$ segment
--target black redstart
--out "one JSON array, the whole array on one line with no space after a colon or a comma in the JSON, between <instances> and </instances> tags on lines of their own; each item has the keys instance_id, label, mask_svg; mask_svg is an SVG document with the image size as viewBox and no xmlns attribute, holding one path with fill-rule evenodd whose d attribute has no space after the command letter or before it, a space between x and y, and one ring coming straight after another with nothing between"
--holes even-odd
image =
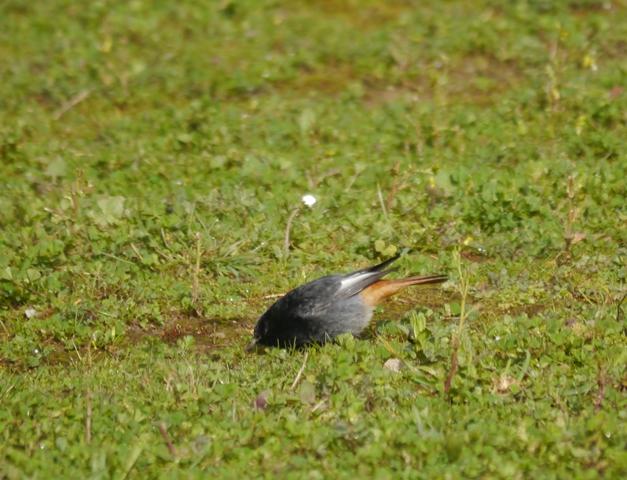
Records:
<instances>
[{"instance_id":1,"label":"black redstart","mask_svg":"<svg viewBox=\"0 0 627 480\"><path fill-rule=\"evenodd\" d=\"M412 285L441 283L448 279L445 275L414 276L402 279L386 280L381 279L394 269L386 269L393 262L398 259L400 254L375 266L350 273L326 276L295 288L275 302L258 320L254 330L254 338L248 349L260 345L286 347L291 346L298 347L315 343L322 343L344 333L360 334L367 326L372 316L374 307L386 298L396 293L402 288Z\"/></svg>"}]
</instances>

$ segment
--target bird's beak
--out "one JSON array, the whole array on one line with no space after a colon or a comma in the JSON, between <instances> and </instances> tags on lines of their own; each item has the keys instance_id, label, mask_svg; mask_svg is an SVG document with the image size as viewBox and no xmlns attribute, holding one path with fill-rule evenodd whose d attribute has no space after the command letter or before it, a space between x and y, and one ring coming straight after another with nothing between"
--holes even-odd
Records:
<instances>
[{"instance_id":1,"label":"bird's beak","mask_svg":"<svg viewBox=\"0 0 627 480\"><path fill-rule=\"evenodd\" d=\"M262 346L258 343L258 339L254 338L247 346L245 350L247 352L256 352L262 349Z\"/></svg>"}]
</instances>

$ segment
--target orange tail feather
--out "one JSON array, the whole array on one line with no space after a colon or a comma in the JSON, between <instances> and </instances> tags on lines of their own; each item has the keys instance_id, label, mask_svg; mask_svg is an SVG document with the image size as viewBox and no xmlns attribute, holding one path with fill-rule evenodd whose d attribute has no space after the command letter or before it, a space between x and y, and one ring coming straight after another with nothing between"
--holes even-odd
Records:
<instances>
[{"instance_id":1,"label":"orange tail feather","mask_svg":"<svg viewBox=\"0 0 627 480\"><path fill-rule=\"evenodd\" d=\"M360 294L365 303L370 306L375 306L385 299L395 294L402 289L408 286L414 285L435 284L445 282L448 278L444 275L430 275L426 276L416 276L403 279L389 280L380 280L371 285L363 290Z\"/></svg>"}]
</instances>

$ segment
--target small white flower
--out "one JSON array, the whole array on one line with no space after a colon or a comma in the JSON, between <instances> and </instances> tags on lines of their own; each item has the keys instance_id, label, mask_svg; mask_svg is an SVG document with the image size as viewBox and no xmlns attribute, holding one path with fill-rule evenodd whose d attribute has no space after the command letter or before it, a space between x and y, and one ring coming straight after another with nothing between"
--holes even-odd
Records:
<instances>
[{"instance_id":1,"label":"small white flower","mask_svg":"<svg viewBox=\"0 0 627 480\"><path fill-rule=\"evenodd\" d=\"M24 313L28 320L36 316L37 315L37 311L33 308L27 308Z\"/></svg>"},{"instance_id":2,"label":"small white flower","mask_svg":"<svg viewBox=\"0 0 627 480\"><path fill-rule=\"evenodd\" d=\"M304 204L309 207L312 207L317 201L316 197L311 194L305 194L307 195L303 195L301 199Z\"/></svg>"}]
</instances>

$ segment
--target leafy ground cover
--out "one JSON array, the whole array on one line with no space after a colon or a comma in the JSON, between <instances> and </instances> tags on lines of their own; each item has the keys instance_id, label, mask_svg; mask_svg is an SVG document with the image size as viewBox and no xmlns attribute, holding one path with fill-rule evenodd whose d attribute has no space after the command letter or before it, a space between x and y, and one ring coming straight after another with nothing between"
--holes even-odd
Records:
<instances>
[{"instance_id":1,"label":"leafy ground cover","mask_svg":"<svg viewBox=\"0 0 627 480\"><path fill-rule=\"evenodd\" d=\"M622 478L627 474L625 388L625 207L625 99L627 16L622 1L393 1L93 2L4 0L0 12L0 478L348 478ZM365 266L404 248L411 252L400 261L401 273L448 272L452 279L440 289L410 290L379 310L369 335L303 351L272 350L260 356L244 353L255 320L278 294L319 275ZM300 201L305 193L318 200L310 208Z\"/></svg>"}]
</instances>

